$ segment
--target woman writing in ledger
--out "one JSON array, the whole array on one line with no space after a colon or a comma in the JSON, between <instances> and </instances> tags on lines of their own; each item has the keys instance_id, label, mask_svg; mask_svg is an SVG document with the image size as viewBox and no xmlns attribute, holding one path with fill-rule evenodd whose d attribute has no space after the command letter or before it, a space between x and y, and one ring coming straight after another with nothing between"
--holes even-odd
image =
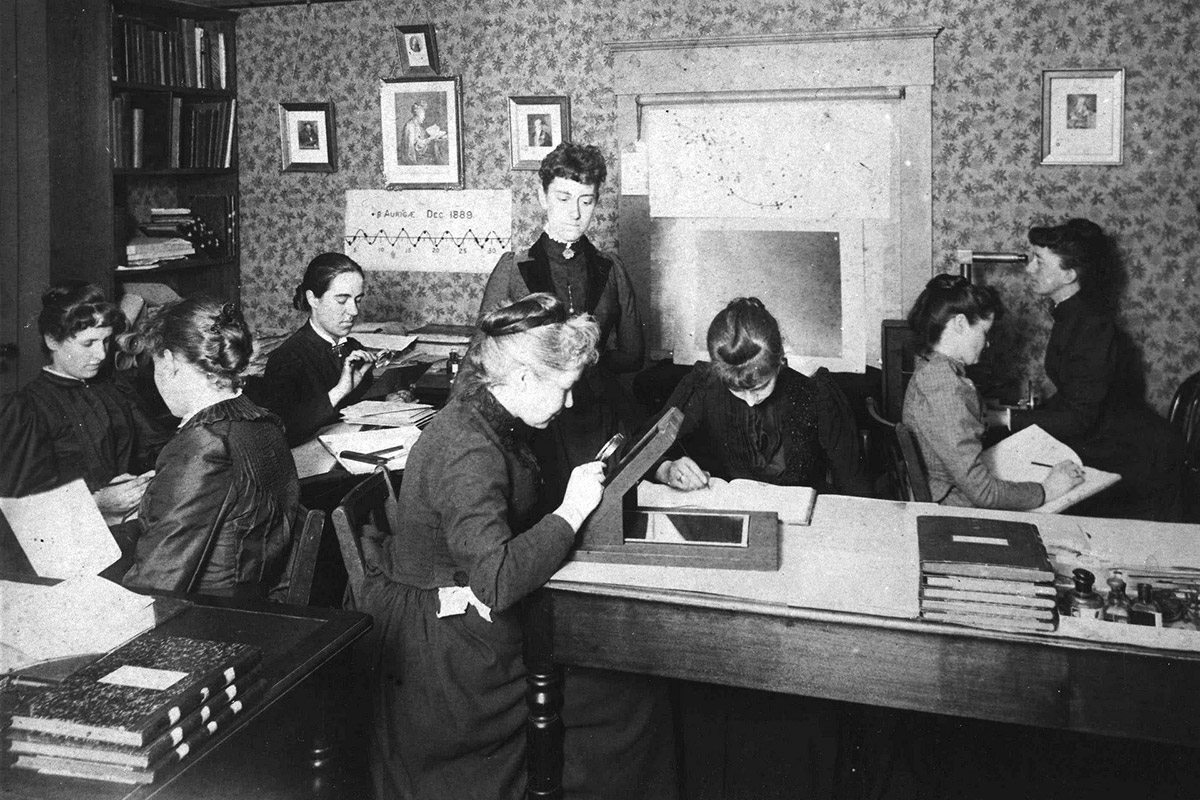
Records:
<instances>
[{"instance_id":1,"label":"woman writing in ledger","mask_svg":"<svg viewBox=\"0 0 1200 800\"><path fill-rule=\"evenodd\" d=\"M906 388L902 421L914 431L926 464L933 500L945 505L1017 510L1033 509L1059 497L1084 480L1081 466L1065 460L1049 469L1046 478L1039 483L1003 481L992 474L982 459L985 414L975 385L965 374L966 367L976 363L986 346L988 334L995 320L1004 313L1000 298L993 288L976 286L960 276L939 275L930 280L908 315L908 322L924 352L919 356L914 375Z\"/></svg>"},{"instance_id":2,"label":"woman writing in ledger","mask_svg":"<svg viewBox=\"0 0 1200 800\"><path fill-rule=\"evenodd\" d=\"M1053 322L1044 359L1045 372L1056 390L1039 409L1006 411L999 421L1015 431L1036 424L1075 450L1086 465L1122 475L1121 482L1079 506L1073 513L1169 521L1181 518L1184 449L1176 429L1144 405L1144 385L1130 339L1117 327L1115 309L1120 265L1115 245L1099 226L1085 219L1072 219L1061 225L1031 228L1028 235L1031 249L1026 272L1035 293L1051 301Z\"/></svg>"},{"instance_id":3,"label":"woman writing in ledger","mask_svg":"<svg viewBox=\"0 0 1200 800\"><path fill-rule=\"evenodd\" d=\"M289 446L295 446L312 438L320 428L339 420L338 410L361 400L371 384L375 355L348 335L359 314L359 305L364 296L364 273L356 262L343 254L324 253L311 260L295 293L293 304L297 310L310 312L308 321L268 356L262 383L262 404L283 419Z\"/></svg>"},{"instance_id":4,"label":"woman writing in ledger","mask_svg":"<svg viewBox=\"0 0 1200 800\"><path fill-rule=\"evenodd\" d=\"M109 346L114 336L122 331L126 322L118 306L107 302L99 288L79 281L52 286L43 294L38 326L49 363L37 377L19 391L0 410L0 449L6 454L0 467L0 496L17 497L52 489L79 478L84 480L109 524L117 523L136 508L153 472L143 472L148 457L138 449L133 402L127 394L116 387L108 374Z\"/></svg>"},{"instance_id":5,"label":"woman writing in ledger","mask_svg":"<svg viewBox=\"0 0 1200 800\"><path fill-rule=\"evenodd\" d=\"M774 484L811 486L821 491L866 495L870 489L862 473L854 415L840 389L822 372L812 378L787 367L780 326L758 298L735 298L713 319L706 337L711 363L699 362L676 388L666 405L679 407L685 415L678 439L689 456L679 451L656 467L655 480L684 491L706 486L710 474L724 479L749 478Z\"/></svg>"},{"instance_id":6,"label":"woman writing in ledger","mask_svg":"<svg viewBox=\"0 0 1200 800\"><path fill-rule=\"evenodd\" d=\"M526 687L520 600L546 582L564 562L580 527L601 499L602 464L584 463L573 470L562 501L550 514L538 492L538 469L528 442L532 430L543 429L572 402L572 389L585 366L595 359L599 328L588 316L572 315L552 296L540 293L483 316L480 335L468 351L452 400L426 428L409 456L401 489L402 524L369 561L361 608L376 619L371 634L374 719L369 757L377 796L429 799L468 797L513 800L526 796ZM634 739L626 759L637 765L650 758L650 776L609 760L606 775L588 775L600 785L622 773L630 783L601 797L664 796L654 777L669 760L670 748L656 750ZM563 781L569 798L577 772L569 732ZM598 748L624 738L599 726L592 730ZM629 729L647 714L641 708L620 722ZM568 690L563 719L570 727L572 691Z\"/></svg>"},{"instance_id":7,"label":"woman writing in ledger","mask_svg":"<svg viewBox=\"0 0 1200 800\"><path fill-rule=\"evenodd\" d=\"M643 331L628 273L616 254L600 251L586 238L607 172L603 156L596 146L563 143L550 152L540 164L538 198L546 216L543 234L527 250L502 254L487 283L480 309L481 315L535 292L553 293L572 313L590 313L600 326L600 360L586 370L575 394L575 406L562 414L534 443L551 496L560 496L573 466L587 462L614 432L633 429L642 418L616 377L642 368L645 350Z\"/></svg>"},{"instance_id":8,"label":"woman writing in ledger","mask_svg":"<svg viewBox=\"0 0 1200 800\"><path fill-rule=\"evenodd\" d=\"M157 472L142 498L137 521L139 529L134 562L122 581L129 587L264 599L280 583L290 550L292 524L298 509L299 483L279 420L244 397L240 390L241 378L252 353L251 333L234 305L195 296L164 307L127 343L127 348L153 356L155 384L168 408L183 421L177 432L158 455Z\"/></svg>"}]
</instances>

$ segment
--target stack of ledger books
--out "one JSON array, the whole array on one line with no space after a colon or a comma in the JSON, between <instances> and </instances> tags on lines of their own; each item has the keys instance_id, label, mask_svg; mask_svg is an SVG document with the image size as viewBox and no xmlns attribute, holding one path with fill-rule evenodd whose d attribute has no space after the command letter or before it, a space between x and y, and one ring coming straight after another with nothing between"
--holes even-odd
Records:
<instances>
[{"instance_id":1,"label":"stack of ledger books","mask_svg":"<svg viewBox=\"0 0 1200 800\"><path fill-rule=\"evenodd\" d=\"M131 784L151 784L200 749L261 693L264 685L252 672L261 658L261 649L250 645L163 635L150 631L113 650L56 685L31 696L21 708L14 710L10 727L3 733L9 751L16 756L15 767L51 774Z\"/></svg>"},{"instance_id":2,"label":"stack of ledger books","mask_svg":"<svg viewBox=\"0 0 1200 800\"><path fill-rule=\"evenodd\" d=\"M1054 631L1057 620L1054 572L1036 526L1029 523L1001 520L943 516L918 516L917 521L921 578L920 613L924 619L992 629L1027 631Z\"/></svg>"}]
</instances>

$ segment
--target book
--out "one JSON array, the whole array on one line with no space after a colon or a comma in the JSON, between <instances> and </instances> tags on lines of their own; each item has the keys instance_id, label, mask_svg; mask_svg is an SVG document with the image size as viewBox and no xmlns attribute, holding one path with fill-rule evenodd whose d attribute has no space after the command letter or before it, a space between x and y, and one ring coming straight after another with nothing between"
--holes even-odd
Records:
<instances>
[{"instance_id":1,"label":"book","mask_svg":"<svg viewBox=\"0 0 1200 800\"><path fill-rule=\"evenodd\" d=\"M922 616L926 619L938 622L956 624L978 628L984 628L1017 632L1052 632L1056 630L1056 623L1038 620L1032 620L1016 618L992 617L984 617L939 611L922 612Z\"/></svg>"},{"instance_id":2,"label":"book","mask_svg":"<svg viewBox=\"0 0 1200 800\"><path fill-rule=\"evenodd\" d=\"M1053 606L1046 608L1038 608L992 603L983 603L923 598L921 606L922 614L939 611L981 618L980 622L989 622L993 617L1014 618L1052 622L1055 618L1056 613Z\"/></svg>"},{"instance_id":3,"label":"book","mask_svg":"<svg viewBox=\"0 0 1200 800\"><path fill-rule=\"evenodd\" d=\"M1006 520L963 517L922 515L917 517L918 549L922 573L1005 580L1053 583L1055 576L1037 527L1030 523Z\"/></svg>"},{"instance_id":4,"label":"book","mask_svg":"<svg viewBox=\"0 0 1200 800\"><path fill-rule=\"evenodd\" d=\"M111 743L33 731L13 730L6 734L10 751L18 754L41 755L87 761L95 761L131 767L148 767L182 743L195 731L218 717L229 704L237 700L244 701L244 687L250 685L253 681L240 679L213 694L207 702L186 715L156 738L141 747Z\"/></svg>"},{"instance_id":5,"label":"book","mask_svg":"<svg viewBox=\"0 0 1200 800\"><path fill-rule=\"evenodd\" d=\"M684 491L648 480L641 480L637 486L637 502L640 507L694 508L714 510L767 511L776 512L781 522L803 525L809 524L816 497L815 488L800 486L781 486L750 479L741 478L730 481L710 476L708 485L696 490Z\"/></svg>"},{"instance_id":6,"label":"book","mask_svg":"<svg viewBox=\"0 0 1200 800\"><path fill-rule=\"evenodd\" d=\"M138 766L62 756L20 753L14 767L34 770L44 774L58 775L129 784L149 784L158 780L184 760L201 750L218 731L228 728L234 718L255 702L266 686L262 681L256 681L247 690L243 696L226 704L213 716L152 762L144 766Z\"/></svg>"},{"instance_id":7,"label":"book","mask_svg":"<svg viewBox=\"0 0 1200 800\"><path fill-rule=\"evenodd\" d=\"M1007 437L982 453L982 459L994 476L1007 481L1040 483L1046 476L1051 466L1067 459L1082 465L1080 457L1070 448L1037 425L1032 425ZM1119 481L1120 475L1083 465L1084 481L1062 496L1031 510L1037 513L1057 513L1095 494Z\"/></svg>"},{"instance_id":8,"label":"book","mask_svg":"<svg viewBox=\"0 0 1200 800\"><path fill-rule=\"evenodd\" d=\"M1029 596L1017 594L1009 594L989 592L967 591L935 587L926 585L922 591L922 600L935 600L974 603L985 603L1034 608L1054 608L1056 601L1053 596Z\"/></svg>"},{"instance_id":9,"label":"book","mask_svg":"<svg viewBox=\"0 0 1200 800\"><path fill-rule=\"evenodd\" d=\"M31 730L141 747L221 689L249 671L261 659L261 650L253 645L171 636L148 632L104 655L57 686L30 698L27 707L13 712L11 726L17 730Z\"/></svg>"},{"instance_id":10,"label":"book","mask_svg":"<svg viewBox=\"0 0 1200 800\"><path fill-rule=\"evenodd\" d=\"M939 587L964 590L1027 596L1041 596L1055 598L1057 593L1052 585L1031 583L1018 581L1005 581L944 575L929 575L924 578L925 584L931 587Z\"/></svg>"}]
</instances>

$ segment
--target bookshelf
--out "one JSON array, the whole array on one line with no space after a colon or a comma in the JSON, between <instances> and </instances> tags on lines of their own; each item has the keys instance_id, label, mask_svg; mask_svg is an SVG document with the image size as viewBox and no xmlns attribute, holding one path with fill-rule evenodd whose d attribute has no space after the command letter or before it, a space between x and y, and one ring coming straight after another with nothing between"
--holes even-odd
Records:
<instances>
[{"instance_id":1,"label":"bookshelf","mask_svg":"<svg viewBox=\"0 0 1200 800\"><path fill-rule=\"evenodd\" d=\"M108 17L109 79L108 135L112 189L113 284L115 297L146 283L164 284L182 295L205 290L232 301L240 301L240 267L238 238L237 88L236 81L236 13L169 0L111 0ZM171 237L193 240L195 252L148 267L145 253Z\"/></svg>"}]
</instances>

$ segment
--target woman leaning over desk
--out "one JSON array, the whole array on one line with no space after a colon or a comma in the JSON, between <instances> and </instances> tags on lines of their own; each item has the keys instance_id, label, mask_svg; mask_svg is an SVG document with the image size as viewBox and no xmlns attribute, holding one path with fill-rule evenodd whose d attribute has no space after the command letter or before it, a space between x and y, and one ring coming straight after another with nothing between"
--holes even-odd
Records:
<instances>
[{"instance_id":1,"label":"woman leaning over desk","mask_svg":"<svg viewBox=\"0 0 1200 800\"><path fill-rule=\"evenodd\" d=\"M1117 327L1115 310L1120 260L1113 242L1098 225L1085 219L1070 219L1062 225L1031 228L1028 235L1031 249L1026 272L1035 293L1051 301L1053 322L1044 360L1046 374L1056 390L1039 409L1010 411L1002 421L1015 431L1036 424L1074 449L1086 465L1122 475L1120 483L1073 509L1074 513L1168 521L1180 519L1184 449L1176 429L1144 405L1144 385L1131 340Z\"/></svg>"},{"instance_id":2,"label":"woman leaning over desk","mask_svg":"<svg viewBox=\"0 0 1200 800\"><path fill-rule=\"evenodd\" d=\"M1081 467L1067 460L1052 467L1042 482L1010 482L995 477L981 458L985 416L975 384L966 376L966 367L976 363L987 345L988 331L1004 311L999 296L993 288L973 285L966 278L943 274L931 279L908 314L908 322L924 352L918 357L915 372L905 391L902 421L914 431L928 470L930 487L934 501L945 505L1015 510L1031 510L1066 493L1083 479Z\"/></svg>"},{"instance_id":3,"label":"woman leaning over desk","mask_svg":"<svg viewBox=\"0 0 1200 800\"><path fill-rule=\"evenodd\" d=\"M49 362L39 376L13 395L0 412L0 449L6 454L0 466L0 496L17 497L48 490L82 477L108 522L115 523L135 509L153 473L131 474L142 471L148 458L139 448L133 399L112 381L109 348L113 336L123 331L126 319L117 305L107 302L99 288L81 281L53 285L43 294L38 326Z\"/></svg>"},{"instance_id":4,"label":"woman leaning over desk","mask_svg":"<svg viewBox=\"0 0 1200 800\"><path fill-rule=\"evenodd\" d=\"M364 272L353 259L338 253L322 253L310 262L293 298L294 308L310 313L308 321L268 356L261 387L255 393L262 405L279 416L285 427L289 446L295 446L312 438L319 429L338 420L338 410L361 400L372 383L375 355L349 336L364 295Z\"/></svg>"},{"instance_id":5,"label":"woman leaning over desk","mask_svg":"<svg viewBox=\"0 0 1200 800\"><path fill-rule=\"evenodd\" d=\"M573 316L551 295L537 294L483 316L480 335L470 348L451 401L426 428L409 456L401 489L402 524L369 559L361 609L375 617L370 639L374 719L369 755L377 797L523 799L526 781L526 683L520 601L548 580L565 561L579 528L601 499L602 464L593 461L574 468L561 503L549 514L539 493L538 470L529 442L532 430L543 429L572 402L572 388L584 367L594 360L599 327L588 316ZM656 751L629 734L649 710L635 707L621 722L626 731L597 727L590 732L597 750L628 745L593 774L579 771L573 758L572 699L577 693L567 678L563 719L567 727L564 783L568 798L577 790L596 790L596 797L663 797L661 772L672 767L670 747ZM648 772L631 768L647 762Z\"/></svg>"},{"instance_id":6,"label":"woman leaning over desk","mask_svg":"<svg viewBox=\"0 0 1200 800\"><path fill-rule=\"evenodd\" d=\"M712 321L706 337L711 363L699 362L679 384L666 404L682 409L685 418L678 438L683 447L656 468L655 479L678 489L693 490L707 484L709 474L725 479L748 478L774 484L810 486L822 491L861 495L870 493L860 463L856 425L848 400L823 370L811 378L787 366L779 324L757 297L733 299Z\"/></svg>"},{"instance_id":7,"label":"woman leaning over desk","mask_svg":"<svg viewBox=\"0 0 1200 800\"><path fill-rule=\"evenodd\" d=\"M534 441L550 492L560 497L572 467L590 460L604 442L619 429L629 434L643 417L616 376L642 369L645 353L644 336L631 281L624 265L615 254L598 250L587 237L607 172L600 148L567 142L558 146L542 160L539 170L538 199L546 215L543 233L527 250L502 254L487 283L480 309L481 315L538 291L554 294L572 313L591 313L600 327L600 354L598 363L587 368L575 393L575 404Z\"/></svg>"},{"instance_id":8,"label":"woman leaning over desk","mask_svg":"<svg viewBox=\"0 0 1200 800\"><path fill-rule=\"evenodd\" d=\"M158 456L157 472L141 500L134 562L122 581L130 587L261 598L279 585L290 549L292 524L298 510L299 483L279 420L243 396L239 387L252 350L251 334L235 306L195 296L162 308L142 330L130 337L126 348L153 356L155 384L168 407L183 423Z\"/></svg>"}]
</instances>

